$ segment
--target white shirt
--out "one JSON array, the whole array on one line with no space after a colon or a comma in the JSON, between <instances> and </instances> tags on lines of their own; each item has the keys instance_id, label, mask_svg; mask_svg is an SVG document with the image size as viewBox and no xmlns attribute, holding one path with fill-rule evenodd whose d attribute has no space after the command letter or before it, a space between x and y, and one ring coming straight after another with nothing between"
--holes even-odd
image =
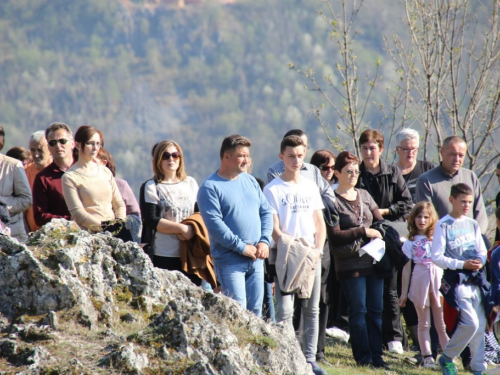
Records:
<instances>
[{"instance_id":1,"label":"white shirt","mask_svg":"<svg viewBox=\"0 0 500 375\"><path fill-rule=\"evenodd\" d=\"M194 208L198 190L198 184L192 177L188 177L184 180L177 183L158 183L156 186L153 180L148 181L145 187L145 202L159 205L162 209L162 218L179 223L194 213ZM175 234L167 234L156 232L154 247L154 251L155 255L165 257L180 257L180 241Z\"/></svg>"},{"instance_id":2,"label":"white shirt","mask_svg":"<svg viewBox=\"0 0 500 375\"><path fill-rule=\"evenodd\" d=\"M298 183L291 183L283 181L280 177L276 178L264 187L264 194L272 208L273 214L277 214L279 221L279 226L281 231L295 238L304 238L314 246L316 229L313 215L314 211L324 209L318 186L312 181L302 176Z\"/></svg>"}]
</instances>

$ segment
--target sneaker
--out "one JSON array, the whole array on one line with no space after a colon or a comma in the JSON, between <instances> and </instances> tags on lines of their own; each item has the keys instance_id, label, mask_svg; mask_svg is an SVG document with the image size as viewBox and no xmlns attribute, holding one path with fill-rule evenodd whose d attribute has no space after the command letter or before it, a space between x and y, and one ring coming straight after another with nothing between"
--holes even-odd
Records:
<instances>
[{"instance_id":1,"label":"sneaker","mask_svg":"<svg viewBox=\"0 0 500 375\"><path fill-rule=\"evenodd\" d=\"M334 366L332 364L323 357L319 357L321 358L317 358L316 362L322 365L330 366Z\"/></svg>"},{"instance_id":2,"label":"sneaker","mask_svg":"<svg viewBox=\"0 0 500 375\"><path fill-rule=\"evenodd\" d=\"M423 368L428 369L436 370L437 368L436 364L432 356L428 356L430 357L425 357L423 360Z\"/></svg>"},{"instance_id":3,"label":"sneaker","mask_svg":"<svg viewBox=\"0 0 500 375\"><path fill-rule=\"evenodd\" d=\"M328 328L325 330L325 334L330 337L335 338L347 343L349 340L349 334L345 331L336 327L330 327L332 328Z\"/></svg>"},{"instance_id":4,"label":"sneaker","mask_svg":"<svg viewBox=\"0 0 500 375\"><path fill-rule=\"evenodd\" d=\"M443 354L439 357L438 362L438 364L440 367L442 371L443 375L456 375L458 374L458 370L456 365L454 364L452 359L448 357L444 354Z\"/></svg>"},{"instance_id":5,"label":"sneaker","mask_svg":"<svg viewBox=\"0 0 500 375\"><path fill-rule=\"evenodd\" d=\"M316 362L307 362L311 365L313 373L316 375L328 375L328 373L324 370L318 366Z\"/></svg>"},{"instance_id":6,"label":"sneaker","mask_svg":"<svg viewBox=\"0 0 500 375\"><path fill-rule=\"evenodd\" d=\"M404 353L402 345L402 343L398 341L390 341L392 342L388 342L388 348L389 352L395 353L398 354L402 354Z\"/></svg>"},{"instance_id":7,"label":"sneaker","mask_svg":"<svg viewBox=\"0 0 500 375\"><path fill-rule=\"evenodd\" d=\"M417 358L415 357L407 357L403 360L408 364L414 366L419 366L419 363Z\"/></svg>"}]
</instances>

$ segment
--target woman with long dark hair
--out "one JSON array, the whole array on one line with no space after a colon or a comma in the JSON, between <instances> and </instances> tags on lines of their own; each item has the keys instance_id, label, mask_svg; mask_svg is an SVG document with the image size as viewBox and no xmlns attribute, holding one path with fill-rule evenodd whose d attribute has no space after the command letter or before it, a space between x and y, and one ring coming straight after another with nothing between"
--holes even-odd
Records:
<instances>
[{"instance_id":1,"label":"woman with long dark hair","mask_svg":"<svg viewBox=\"0 0 500 375\"><path fill-rule=\"evenodd\" d=\"M334 173L334 167L336 158L333 152L329 150L318 150L311 156L310 164L314 165L319 168L322 176L329 184L332 188L334 190L338 187L337 180Z\"/></svg>"}]
</instances>

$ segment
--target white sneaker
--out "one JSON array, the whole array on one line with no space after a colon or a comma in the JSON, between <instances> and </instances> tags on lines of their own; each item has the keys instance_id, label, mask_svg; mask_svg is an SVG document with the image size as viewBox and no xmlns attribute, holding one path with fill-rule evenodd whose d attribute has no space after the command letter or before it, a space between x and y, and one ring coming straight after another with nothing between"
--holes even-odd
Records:
<instances>
[{"instance_id":1,"label":"white sneaker","mask_svg":"<svg viewBox=\"0 0 500 375\"><path fill-rule=\"evenodd\" d=\"M398 341L390 341L392 342L388 342L388 346L389 352L395 353L398 354L402 354L404 353L402 345L402 343Z\"/></svg>"},{"instance_id":2,"label":"white sneaker","mask_svg":"<svg viewBox=\"0 0 500 375\"><path fill-rule=\"evenodd\" d=\"M330 337L338 339L347 343L349 339L350 335L346 332L343 330L336 327L331 327L333 328L328 328L325 330L325 334Z\"/></svg>"},{"instance_id":3,"label":"white sneaker","mask_svg":"<svg viewBox=\"0 0 500 375\"><path fill-rule=\"evenodd\" d=\"M425 357L422 364L423 368L428 369L437 370L437 367L435 362L432 356L428 356L430 357Z\"/></svg>"}]
</instances>

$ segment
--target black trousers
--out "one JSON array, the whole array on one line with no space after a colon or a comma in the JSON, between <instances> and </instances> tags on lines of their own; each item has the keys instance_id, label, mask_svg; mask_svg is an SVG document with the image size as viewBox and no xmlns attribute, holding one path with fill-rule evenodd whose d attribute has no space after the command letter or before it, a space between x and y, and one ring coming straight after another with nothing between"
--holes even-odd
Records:
<instances>
[{"instance_id":1,"label":"black trousers","mask_svg":"<svg viewBox=\"0 0 500 375\"><path fill-rule=\"evenodd\" d=\"M197 286L200 286L202 281L198 276L193 274L189 274L182 270L182 266L181 263L180 258L174 257L163 257L154 255L153 260L153 264L155 267L172 271L178 271L185 275L189 279Z\"/></svg>"},{"instance_id":2,"label":"black trousers","mask_svg":"<svg viewBox=\"0 0 500 375\"><path fill-rule=\"evenodd\" d=\"M402 326L400 315L400 311L397 288L397 272L393 271L393 277L384 279L384 293L383 297L384 303L382 318L382 330L384 343L387 347L388 342L395 341L399 341L405 346L407 346L407 338Z\"/></svg>"}]
</instances>

